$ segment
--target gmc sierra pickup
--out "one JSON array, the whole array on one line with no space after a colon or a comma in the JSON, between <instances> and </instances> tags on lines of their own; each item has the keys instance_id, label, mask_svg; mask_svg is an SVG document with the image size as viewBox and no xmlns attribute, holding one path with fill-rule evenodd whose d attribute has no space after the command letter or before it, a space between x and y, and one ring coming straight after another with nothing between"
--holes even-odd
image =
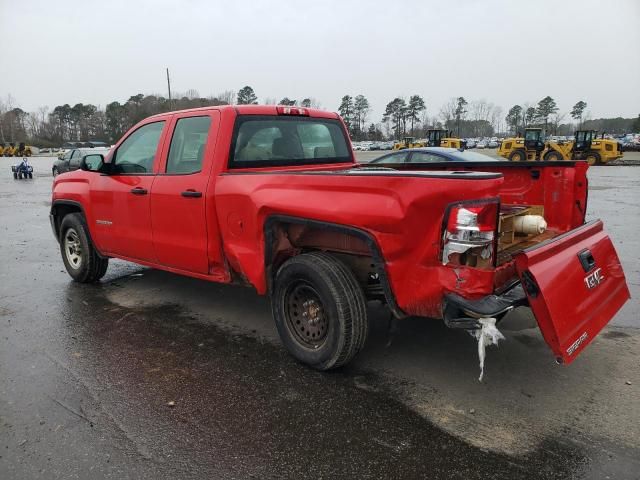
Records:
<instances>
[{"instance_id":1,"label":"gmc sierra pickup","mask_svg":"<svg viewBox=\"0 0 640 480\"><path fill-rule=\"evenodd\" d=\"M389 165L367 168L356 163L344 124L337 114L306 108L254 105L211 107L155 115L136 124L105 157L91 154L82 160L81 169L54 178L50 221L68 274L78 282L95 282L105 274L110 256L209 281L246 284L270 296L273 316L283 343L295 358L322 371L346 364L359 352L367 338L366 302L372 298L385 301L394 317L416 316L442 320L451 328L477 329L482 318L501 318L517 306L530 306L546 341L560 363L570 363L601 330L630 296L618 257L601 221L584 222L588 191L585 162L505 162Z\"/></svg>"}]
</instances>

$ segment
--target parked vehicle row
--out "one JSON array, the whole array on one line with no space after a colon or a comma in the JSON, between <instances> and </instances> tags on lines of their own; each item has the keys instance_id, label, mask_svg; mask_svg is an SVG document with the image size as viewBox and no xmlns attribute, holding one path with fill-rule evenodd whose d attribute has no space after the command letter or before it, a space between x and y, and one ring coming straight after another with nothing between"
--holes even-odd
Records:
<instances>
[{"instance_id":1,"label":"parked vehicle row","mask_svg":"<svg viewBox=\"0 0 640 480\"><path fill-rule=\"evenodd\" d=\"M394 142L388 141L362 141L360 142L352 142L352 146L354 151L365 151L388 150L392 150Z\"/></svg>"}]
</instances>

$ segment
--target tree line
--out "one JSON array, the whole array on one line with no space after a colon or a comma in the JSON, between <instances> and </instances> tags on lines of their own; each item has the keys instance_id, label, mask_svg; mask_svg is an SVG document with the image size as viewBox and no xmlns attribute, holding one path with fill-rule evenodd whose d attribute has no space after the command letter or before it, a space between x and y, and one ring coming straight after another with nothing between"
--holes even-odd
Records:
<instances>
[{"instance_id":1,"label":"tree line","mask_svg":"<svg viewBox=\"0 0 640 480\"><path fill-rule=\"evenodd\" d=\"M379 122L370 119L371 108L368 99L362 93L354 96L347 94L342 97L338 109L354 140L380 140L407 136L424 137L428 128L446 128L461 137L483 137L501 133L515 133L529 126L541 126L551 134L571 134L575 125L564 123L567 113L560 113L554 98L547 96L534 105L526 103L512 106L504 118L502 108L484 100L467 101L464 97L453 97L441 107L436 115L429 116L425 99L416 93L408 98L397 97L388 102ZM68 141L99 140L114 143L132 126L148 116L173 110L231 104L258 104L258 97L251 86L245 86L236 92L229 90L214 96L203 97L193 88L170 99L160 95L133 94L124 104L114 100L103 109L93 104L57 105L52 110L43 106L32 112L27 112L19 107L10 95L0 101L0 143L23 141L45 147L56 147ZM568 113L579 127L591 128L610 133L621 133L640 130L640 116L636 119L590 119L586 110L588 104L580 99ZM281 99L265 98L263 103L317 108L321 105L312 97L297 99L285 97Z\"/></svg>"}]
</instances>

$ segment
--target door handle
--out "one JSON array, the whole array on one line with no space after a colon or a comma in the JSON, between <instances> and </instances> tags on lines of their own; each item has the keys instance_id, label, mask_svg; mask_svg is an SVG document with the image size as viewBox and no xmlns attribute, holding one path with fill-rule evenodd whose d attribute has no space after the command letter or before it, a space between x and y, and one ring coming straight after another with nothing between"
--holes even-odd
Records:
<instances>
[{"instance_id":1,"label":"door handle","mask_svg":"<svg viewBox=\"0 0 640 480\"><path fill-rule=\"evenodd\" d=\"M200 192L192 190L189 190L181 192L182 197L198 198L202 197L202 192Z\"/></svg>"},{"instance_id":2,"label":"door handle","mask_svg":"<svg viewBox=\"0 0 640 480\"><path fill-rule=\"evenodd\" d=\"M139 187L138 187L131 189L130 192L135 195L145 195L149 192L147 190Z\"/></svg>"}]
</instances>

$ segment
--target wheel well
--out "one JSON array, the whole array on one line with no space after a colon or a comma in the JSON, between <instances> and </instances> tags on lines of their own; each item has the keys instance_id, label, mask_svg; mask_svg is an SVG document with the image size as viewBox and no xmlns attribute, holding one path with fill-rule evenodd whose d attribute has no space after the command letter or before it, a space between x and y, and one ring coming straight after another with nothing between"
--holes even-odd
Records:
<instances>
[{"instance_id":1,"label":"wheel well","mask_svg":"<svg viewBox=\"0 0 640 480\"><path fill-rule=\"evenodd\" d=\"M280 266L288 259L296 255L312 251L324 251L336 256L352 271L362 287L367 298L385 301L397 317L405 316L397 306L387 277L383 259L375 241L367 232L351 227L304 219L277 216L269 219L265 225L265 268L268 290L271 291L271 285Z\"/></svg>"},{"instance_id":2,"label":"wheel well","mask_svg":"<svg viewBox=\"0 0 640 480\"><path fill-rule=\"evenodd\" d=\"M51 209L51 214L53 215L55 232L58 238L60 234L60 227L63 218L67 215L71 213L81 213L84 217L84 212L80 206L74 203L60 203L58 202L53 205Z\"/></svg>"}]
</instances>

